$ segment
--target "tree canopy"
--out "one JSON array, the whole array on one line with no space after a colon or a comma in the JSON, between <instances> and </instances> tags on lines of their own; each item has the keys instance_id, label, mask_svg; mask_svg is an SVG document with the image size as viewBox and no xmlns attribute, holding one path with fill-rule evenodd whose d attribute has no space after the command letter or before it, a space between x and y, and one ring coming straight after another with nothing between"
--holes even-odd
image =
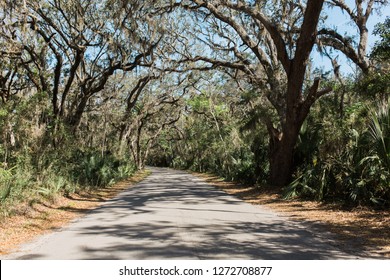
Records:
<instances>
[{"instance_id":1,"label":"tree canopy","mask_svg":"<svg viewBox=\"0 0 390 280\"><path fill-rule=\"evenodd\" d=\"M65 188L67 192L86 186L108 184L150 164L215 172L230 180L240 180L282 188L287 197L302 195L321 200L336 200L389 206L390 195L388 99L389 89L389 17L370 31L366 22L380 9L389 4L383 0L351 1L329 0L204 1L200 0L152 1L19 0L0 2L0 123L2 134L0 141L2 200L9 200L43 182L46 189ZM350 19L351 29L343 34L329 21L328 16L333 10L341 11ZM353 77L339 72L341 54L358 68ZM333 69L321 69L313 56L317 51L332 61ZM380 37L370 52L368 41L370 32Z\"/></svg>"}]
</instances>

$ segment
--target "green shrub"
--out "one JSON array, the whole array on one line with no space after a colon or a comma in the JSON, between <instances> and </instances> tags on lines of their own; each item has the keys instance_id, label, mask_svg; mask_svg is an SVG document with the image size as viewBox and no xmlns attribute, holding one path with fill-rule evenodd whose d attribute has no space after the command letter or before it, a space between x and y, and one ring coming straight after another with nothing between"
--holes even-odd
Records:
<instances>
[{"instance_id":1,"label":"green shrub","mask_svg":"<svg viewBox=\"0 0 390 280\"><path fill-rule=\"evenodd\" d=\"M355 127L359 130L350 127L351 122L346 122L348 126L333 128L343 131L342 136L338 143L344 148L339 150L329 150L324 154L320 154L321 146L320 142L313 141L307 144L320 147L317 152L308 153L312 158L299 166L295 176L295 180L285 189L284 198L304 197L319 200L335 200L354 205L370 205L384 207L390 207L390 110L389 101L376 107L365 107L365 125Z\"/></svg>"}]
</instances>

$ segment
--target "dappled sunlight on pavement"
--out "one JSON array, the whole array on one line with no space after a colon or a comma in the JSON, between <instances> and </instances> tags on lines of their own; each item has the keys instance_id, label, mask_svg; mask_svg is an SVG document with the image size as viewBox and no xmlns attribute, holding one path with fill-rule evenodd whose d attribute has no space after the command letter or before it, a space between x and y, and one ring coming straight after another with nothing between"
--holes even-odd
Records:
<instances>
[{"instance_id":1,"label":"dappled sunlight on pavement","mask_svg":"<svg viewBox=\"0 0 390 280\"><path fill-rule=\"evenodd\" d=\"M200 179L185 172L159 168L152 168L152 174L147 179L110 200L84 217L57 232L44 236L25 246L17 253L6 257L15 259L353 259L358 257L341 252L334 246L330 233L318 232L308 224L288 220L264 208L246 203L207 184Z\"/></svg>"}]
</instances>

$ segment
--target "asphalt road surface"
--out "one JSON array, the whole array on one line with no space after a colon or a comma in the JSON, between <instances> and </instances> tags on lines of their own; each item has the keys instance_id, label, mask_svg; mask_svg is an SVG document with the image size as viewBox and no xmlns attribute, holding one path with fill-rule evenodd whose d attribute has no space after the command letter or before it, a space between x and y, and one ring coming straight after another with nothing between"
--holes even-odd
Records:
<instances>
[{"instance_id":1,"label":"asphalt road surface","mask_svg":"<svg viewBox=\"0 0 390 280\"><path fill-rule=\"evenodd\" d=\"M160 168L151 168L152 173L147 179L123 192L115 198L106 202L100 207L58 231L40 237L30 243L23 246L16 252L7 256L2 256L2 259L129 259L145 260L150 259L356 259L357 257L341 251L334 244L332 235L309 224L289 220L263 207L248 204L213 187L185 172Z\"/></svg>"}]
</instances>

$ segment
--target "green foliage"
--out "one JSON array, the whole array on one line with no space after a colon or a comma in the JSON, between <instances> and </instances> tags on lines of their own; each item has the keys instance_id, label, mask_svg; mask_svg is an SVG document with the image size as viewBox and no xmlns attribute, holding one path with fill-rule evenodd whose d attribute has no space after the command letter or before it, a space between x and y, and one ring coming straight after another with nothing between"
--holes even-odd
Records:
<instances>
[{"instance_id":1,"label":"green foliage","mask_svg":"<svg viewBox=\"0 0 390 280\"><path fill-rule=\"evenodd\" d=\"M375 27L373 34L379 36L380 40L376 42L371 54L371 57L381 60L389 60L390 58L390 17L387 17L383 23L378 23Z\"/></svg>"},{"instance_id":2,"label":"green foliage","mask_svg":"<svg viewBox=\"0 0 390 280\"><path fill-rule=\"evenodd\" d=\"M228 180L236 180L250 182L256 181L256 166L254 163L254 153L249 141L251 136L246 136L240 132L241 119L227 107L226 96L221 96L215 93L213 87L199 95L196 95L187 100L187 109L191 112L180 121L182 125L179 130L183 132L180 135L182 141L176 141L168 140L177 138L177 131L173 130L169 132L161 134L157 143L159 143L151 153L153 156L149 158L149 164L160 166L171 166L177 168L189 169L200 172L211 172L220 176Z\"/></svg>"},{"instance_id":3,"label":"green foliage","mask_svg":"<svg viewBox=\"0 0 390 280\"><path fill-rule=\"evenodd\" d=\"M121 159L107 152L96 151L98 147L85 147L81 138L75 137L62 125L57 127L55 137L50 123L40 123L41 119L34 115L41 110L46 111L46 103L41 103L43 95L39 95L27 101L18 101L13 105L11 101L3 108L0 120L0 126L4 132L0 151L0 155L5 165L11 168L0 168L0 189L1 211L4 216L12 212L13 206L20 202L43 197L51 200L57 195L73 193L83 188L98 187L103 187L130 176L134 171L133 165L127 159ZM53 137L56 138L57 146L53 147Z\"/></svg>"},{"instance_id":4,"label":"green foliage","mask_svg":"<svg viewBox=\"0 0 390 280\"><path fill-rule=\"evenodd\" d=\"M371 137L371 152L377 156L378 156L378 159L387 170L387 172L390 172L390 99L375 110L373 109L370 110L369 119L369 129L368 131Z\"/></svg>"},{"instance_id":5,"label":"green foliage","mask_svg":"<svg viewBox=\"0 0 390 280\"><path fill-rule=\"evenodd\" d=\"M0 199L2 203L1 210L4 215L8 215L13 205L20 201L30 200L36 198L43 197L47 199L52 199L59 195L68 195L83 189L101 187L105 187L118 181L129 177L133 174L135 169L131 162L124 160L120 160L111 155L102 156L97 153L90 152L86 153L76 151L68 155L63 153L59 154L54 151L50 152L40 157L39 166L33 164L38 162L31 159L37 155L25 155L18 159L18 163L11 169L0 169Z\"/></svg>"},{"instance_id":6,"label":"green foliage","mask_svg":"<svg viewBox=\"0 0 390 280\"><path fill-rule=\"evenodd\" d=\"M11 184L12 174L12 170L8 170L1 168L0 169L0 200L3 201L10 195L11 191Z\"/></svg>"},{"instance_id":7,"label":"green foliage","mask_svg":"<svg viewBox=\"0 0 390 280\"><path fill-rule=\"evenodd\" d=\"M75 174L75 178L80 184L84 185L101 186L105 186L110 185L114 183L116 178L124 178L124 176L130 175L130 168L126 166L122 166L120 161L111 156L112 155L102 156L96 153L87 153L82 155L82 158L76 160L80 160L80 165L76 165L72 173ZM128 172L124 172L125 169Z\"/></svg>"},{"instance_id":8,"label":"green foliage","mask_svg":"<svg viewBox=\"0 0 390 280\"><path fill-rule=\"evenodd\" d=\"M47 177L46 177L44 182L42 182L38 188L37 186L36 192L46 198L52 199L57 195L64 192L68 183L66 179L65 178L60 176L56 176L52 173Z\"/></svg>"},{"instance_id":9,"label":"green foliage","mask_svg":"<svg viewBox=\"0 0 390 280\"><path fill-rule=\"evenodd\" d=\"M17 165L9 169L0 168L0 210L1 216L9 215L13 205L18 202L31 198L32 190L34 183L33 177L31 173L31 170L25 169Z\"/></svg>"},{"instance_id":10,"label":"green foliage","mask_svg":"<svg viewBox=\"0 0 390 280\"><path fill-rule=\"evenodd\" d=\"M384 207L390 206L390 167L389 162L390 158L389 101L379 106L364 106L358 103L346 109L346 119L334 124L326 124L322 127L318 127L319 131L310 132L315 135L319 133L324 136L316 139L308 138L300 144L307 145L306 152L308 156L305 162L299 165L296 174L296 178L285 190L284 194L285 198L303 197L321 201L334 200L353 205L360 204ZM308 132L301 131L301 135ZM326 143L321 139L327 139ZM298 145L297 151L301 150Z\"/></svg>"},{"instance_id":11,"label":"green foliage","mask_svg":"<svg viewBox=\"0 0 390 280\"><path fill-rule=\"evenodd\" d=\"M364 96L373 100L386 100L390 93L390 72L388 71L377 70L377 71L371 73L362 78L356 85L356 91L360 92Z\"/></svg>"},{"instance_id":12,"label":"green foliage","mask_svg":"<svg viewBox=\"0 0 390 280\"><path fill-rule=\"evenodd\" d=\"M121 160L108 152L103 155L99 152L93 151L83 151L79 149L70 150L70 153L59 157L57 161L51 158L46 164L51 164L53 170L59 174L63 174L63 178L66 178L67 183L60 189L66 189L68 193L72 191L72 187L68 186L69 183L72 186L76 185L81 188L84 187L102 187L110 185L116 182L116 181L130 177L134 173L135 167L129 160ZM62 182L62 177L58 177L59 181Z\"/></svg>"},{"instance_id":13,"label":"green foliage","mask_svg":"<svg viewBox=\"0 0 390 280\"><path fill-rule=\"evenodd\" d=\"M268 31L257 24L250 24L251 17L240 17L240 11L235 16L241 19L248 36L234 36L234 29L218 25L211 15L204 16L206 29L202 39L216 39L206 50L198 47L197 39L187 41L197 43L191 47L181 40L178 46L173 45L178 38L160 29L160 25L171 29L176 22L165 25L170 13L158 18L163 24L153 25L153 15L145 16L149 9L159 10L155 1L141 5L131 1L118 5L117 1L105 1L101 4L79 1L77 6L63 0L62 9L43 0L41 4L45 17L37 16L34 28L18 29L25 25L7 24L26 13L25 9L9 11L1 6L6 26L0 44L4 50L21 51L21 55L5 55L1 56L0 161L0 199L3 210L20 201L34 197L54 198L58 194L68 194L82 189L105 187L131 175L137 166L142 168L147 155L149 164L213 172L229 180L263 183L267 178L269 171L269 133L263 122L272 123L276 130L284 131L284 117L294 115L285 112L287 80L291 73L284 73L280 64L270 57L269 67L258 62L254 53L241 42L239 37L256 40L266 56L273 53L274 46L267 36L256 36ZM379 100L387 101L390 89L389 52L390 17L377 26L373 32L381 38L374 46L371 56L376 69L358 80L350 79L341 83L335 80L322 83L321 87L332 86L336 92L332 98L323 98L311 108L311 113L301 128L294 155L295 179L285 190L286 198L303 197L324 201L340 200L349 203L388 206L390 198L389 184L390 178L389 107L388 102L378 107ZM174 68L181 56L174 51L185 50L186 60L191 61L190 56L197 60L165 75L156 71L160 67ZM202 69L220 69L227 64L235 65L234 71L225 68L224 74L212 74L186 73L187 66ZM259 7L276 20L288 15L267 2ZM181 29L183 36L193 34L190 21L178 23L176 32ZM293 12L292 30L299 30L302 14ZM203 64L196 50L213 56L213 60L223 60ZM307 89L312 88L310 78L324 73L306 71ZM77 34L71 30L73 21L84 28ZM72 55L74 45L86 55ZM296 37L292 36L290 50L294 54ZM298 110L302 106L299 102L291 107ZM151 55L156 50L166 55ZM151 47L157 39L159 46ZM11 41L7 33L15 35ZM346 39L352 43L352 36Z\"/></svg>"}]
</instances>

